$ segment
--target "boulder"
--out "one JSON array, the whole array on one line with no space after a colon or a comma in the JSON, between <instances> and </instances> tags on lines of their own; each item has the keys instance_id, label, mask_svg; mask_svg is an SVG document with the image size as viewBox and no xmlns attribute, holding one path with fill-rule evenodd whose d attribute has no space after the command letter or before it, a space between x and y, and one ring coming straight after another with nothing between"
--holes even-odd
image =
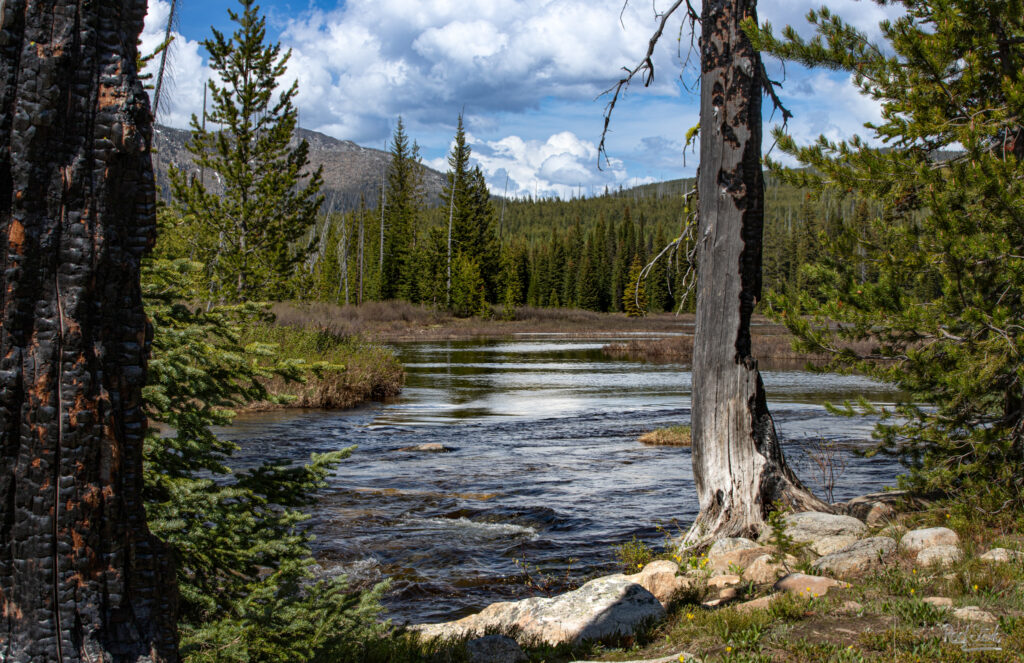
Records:
<instances>
[{"instance_id":1,"label":"boulder","mask_svg":"<svg viewBox=\"0 0 1024 663\"><path fill-rule=\"evenodd\" d=\"M959 548L954 545L936 545L922 550L918 553L916 558L917 564L923 567L938 566L948 566L958 561L962 558L962 554Z\"/></svg>"},{"instance_id":2,"label":"boulder","mask_svg":"<svg viewBox=\"0 0 1024 663\"><path fill-rule=\"evenodd\" d=\"M753 549L761 546L750 539L739 537L727 538L720 539L711 546L706 555L709 560L713 560L723 555L738 550Z\"/></svg>"},{"instance_id":3,"label":"boulder","mask_svg":"<svg viewBox=\"0 0 1024 663\"><path fill-rule=\"evenodd\" d=\"M766 546L758 546L753 548L741 548L709 558L707 568L713 576L731 574L735 574L735 570L745 570L752 562L765 555L770 555L774 552L774 548Z\"/></svg>"},{"instance_id":4,"label":"boulder","mask_svg":"<svg viewBox=\"0 0 1024 663\"><path fill-rule=\"evenodd\" d=\"M838 535L836 536L826 536L811 543L809 547L814 552L820 556L828 555L848 547L860 539L860 536L850 535Z\"/></svg>"},{"instance_id":5,"label":"boulder","mask_svg":"<svg viewBox=\"0 0 1024 663\"><path fill-rule=\"evenodd\" d=\"M515 636L518 642L525 646L544 644L555 646L565 643L577 643L588 640L600 641L619 635L630 635L640 624L665 617L665 610L660 601L647 589L620 574L594 579L576 590L550 598L535 597L515 602L502 602L492 604L479 613L452 622L412 626L425 638L456 639L481 636L489 632L507 633Z\"/></svg>"},{"instance_id":6,"label":"boulder","mask_svg":"<svg viewBox=\"0 0 1024 663\"><path fill-rule=\"evenodd\" d=\"M714 599L708 600L702 603L703 606L707 608L711 608L719 606L736 599L739 595L738 590L734 587L726 587L719 592L718 596Z\"/></svg>"},{"instance_id":7,"label":"boulder","mask_svg":"<svg viewBox=\"0 0 1024 663\"><path fill-rule=\"evenodd\" d=\"M781 596L781 594L773 594L761 597L736 605L736 611L745 612L769 608L772 602Z\"/></svg>"},{"instance_id":8,"label":"boulder","mask_svg":"<svg viewBox=\"0 0 1024 663\"><path fill-rule=\"evenodd\" d=\"M985 623L998 623L997 618L992 614L982 610L976 606L967 606L962 608L958 609L953 612L953 616L957 619Z\"/></svg>"},{"instance_id":9,"label":"boulder","mask_svg":"<svg viewBox=\"0 0 1024 663\"><path fill-rule=\"evenodd\" d=\"M952 598L933 596L924 598L923 602L938 608L952 608L953 604Z\"/></svg>"},{"instance_id":10,"label":"boulder","mask_svg":"<svg viewBox=\"0 0 1024 663\"><path fill-rule=\"evenodd\" d=\"M469 663L522 663L527 662L528 658L515 640L507 636L495 634L471 640L466 643L466 649Z\"/></svg>"},{"instance_id":11,"label":"boulder","mask_svg":"<svg viewBox=\"0 0 1024 663\"><path fill-rule=\"evenodd\" d=\"M871 537L856 542L844 549L820 558L813 563L813 568L818 571L837 575L841 577L861 573L870 569L880 567L884 558L895 552L897 545L895 540L887 537Z\"/></svg>"},{"instance_id":12,"label":"boulder","mask_svg":"<svg viewBox=\"0 0 1024 663\"><path fill-rule=\"evenodd\" d=\"M927 548L942 545L950 545L955 546L959 545L959 536L952 530L945 527L931 527L912 530L904 534L900 542L900 549L909 553L917 553Z\"/></svg>"},{"instance_id":13,"label":"boulder","mask_svg":"<svg viewBox=\"0 0 1024 663\"><path fill-rule=\"evenodd\" d=\"M649 591L661 602L662 606L667 608L677 594L681 591L691 586L693 582L692 578L678 576L679 566L670 560L657 560L646 565L640 573L624 576L629 580L640 585Z\"/></svg>"},{"instance_id":14,"label":"boulder","mask_svg":"<svg viewBox=\"0 0 1024 663\"><path fill-rule=\"evenodd\" d=\"M1020 562L1024 561L1024 552L1002 548L995 548L983 554L978 558L984 561L994 563L1007 563Z\"/></svg>"},{"instance_id":15,"label":"boulder","mask_svg":"<svg viewBox=\"0 0 1024 663\"><path fill-rule=\"evenodd\" d=\"M408 447L399 448L398 451L405 452L428 453L442 453L451 452L455 450L454 448L436 442L432 442Z\"/></svg>"},{"instance_id":16,"label":"boulder","mask_svg":"<svg viewBox=\"0 0 1024 663\"><path fill-rule=\"evenodd\" d=\"M784 520L786 525L785 531L795 542L811 544L830 537L852 537L858 539L867 533L867 526L859 520L851 516L832 514L820 512L801 512L787 515Z\"/></svg>"},{"instance_id":17,"label":"boulder","mask_svg":"<svg viewBox=\"0 0 1024 663\"><path fill-rule=\"evenodd\" d=\"M815 598L825 596L829 590L835 587L846 588L848 584L830 578L799 573L792 573L777 581L774 586L775 591L789 593L804 597L810 597Z\"/></svg>"},{"instance_id":18,"label":"boulder","mask_svg":"<svg viewBox=\"0 0 1024 663\"><path fill-rule=\"evenodd\" d=\"M722 575L713 577L708 580L708 588L721 589L726 587L740 584L743 580L739 575Z\"/></svg>"},{"instance_id":19,"label":"boulder","mask_svg":"<svg viewBox=\"0 0 1024 663\"><path fill-rule=\"evenodd\" d=\"M873 527L885 524L896 514L895 506L908 501L908 495L906 491L885 491L864 495L836 505L841 512L865 522L868 526Z\"/></svg>"},{"instance_id":20,"label":"boulder","mask_svg":"<svg viewBox=\"0 0 1024 663\"><path fill-rule=\"evenodd\" d=\"M767 554L763 554L752 561L743 571L743 580L757 584L764 584L773 583L780 577L786 575L789 571L787 567L780 562L772 561L772 556ZM796 563L796 559L791 556L787 556L787 562L791 568Z\"/></svg>"}]
</instances>

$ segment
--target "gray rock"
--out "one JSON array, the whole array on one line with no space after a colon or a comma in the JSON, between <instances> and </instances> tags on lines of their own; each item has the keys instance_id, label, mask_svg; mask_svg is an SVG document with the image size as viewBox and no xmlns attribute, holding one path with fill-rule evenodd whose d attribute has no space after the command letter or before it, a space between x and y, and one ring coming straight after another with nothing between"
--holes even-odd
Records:
<instances>
[{"instance_id":1,"label":"gray rock","mask_svg":"<svg viewBox=\"0 0 1024 663\"><path fill-rule=\"evenodd\" d=\"M466 642L466 649L470 663L522 663L528 661L528 658L514 639L503 635L493 634Z\"/></svg>"},{"instance_id":2,"label":"gray rock","mask_svg":"<svg viewBox=\"0 0 1024 663\"><path fill-rule=\"evenodd\" d=\"M917 553L927 548L942 545L950 545L955 546L959 545L959 536L952 530L945 527L935 527L917 529L907 532L900 541L900 549L910 553Z\"/></svg>"},{"instance_id":3,"label":"gray rock","mask_svg":"<svg viewBox=\"0 0 1024 663\"><path fill-rule=\"evenodd\" d=\"M994 563L1007 563L1020 562L1024 561L1024 552L1002 548L995 548L983 554L978 558L984 561Z\"/></svg>"},{"instance_id":4,"label":"gray rock","mask_svg":"<svg viewBox=\"0 0 1024 663\"><path fill-rule=\"evenodd\" d=\"M859 520L851 516L840 515L817 512L802 512L789 515L785 517L786 526L785 531L795 542L811 544L832 537L852 537L846 545L866 534L867 526Z\"/></svg>"},{"instance_id":5,"label":"gray rock","mask_svg":"<svg viewBox=\"0 0 1024 663\"><path fill-rule=\"evenodd\" d=\"M707 556L709 560L713 560L718 557L731 552L738 550L758 548L760 545L749 539L740 537L734 538L726 538L720 539L714 543L708 551Z\"/></svg>"},{"instance_id":6,"label":"gray rock","mask_svg":"<svg viewBox=\"0 0 1024 663\"><path fill-rule=\"evenodd\" d=\"M854 498L847 502L834 505L847 515L855 517L873 527L883 524L895 515L896 511L895 506L909 502L914 503L906 491L883 491L869 494Z\"/></svg>"},{"instance_id":7,"label":"gray rock","mask_svg":"<svg viewBox=\"0 0 1024 663\"><path fill-rule=\"evenodd\" d=\"M667 560L657 560L646 565L640 573L625 576L627 580L637 583L649 591L667 608L679 594L694 584L697 579L679 575L679 566L674 562Z\"/></svg>"},{"instance_id":8,"label":"gray rock","mask_svg":"<svg viewBox=\"0 0 1024 663\"><path fill-rule=\"evenodd\" d=\"M895 540L887 537L872 537L858 541L844 549L820 558L813 563L813 568L818 571L844 576L860 573L882 565L884 558L895 552L897 546Z\"/></svg>"},{"instance_id":9,"label":"gray rock","mask_svg":"<svg viewBox=\"0 0 1024 663\"><path fill-rule=\"evenodd\" d=\"M785 592L806 598L808 597L815 598L825 596L833 588L837 587L841 588L849 586L846 584L827 577L808 575L801 573L793 573L781 578L773 587L778 592Z\"/></svg>"},{"instance_id":10,"label":"gray rock","mask_svg":"<svg viewBox=\"0 0 1024 663\"><path fill-rule=\"evenodd\" d=\"M999 620L992 614L982 610L976 606L967 606L962 608L958 609L953 612L953 616L958 619L968 621L972 621L984 623L995 623Z\"/></svg>"},{"instance_id":11,"label":"gray rock","mask_svg":"<svg viewBox=\"0 0 1024 663\"><path fill-rule=\"evenodd\" d=\"M631 634L635 628L645 622L663 619L665 610L657 598L645 588L621 575L613 575L592 580L575 591L549 598L531 598L515 602L505 602L492 604L479 613L453 622L414 626L425 638L454 639L479 636L489 632L513 634L521 645L528 646L542 643L554 646L564 643L577 643L588 640L600 641L614 636Z\"/></svg>"},{"instance_id":12,"label":"gray rock","mask_svg":"<svg viewBox=\"0 0 1024 663\"><path fill-rule=\"evenodd\" d=\"M922 599L923 602L937 608L952 608L953 602L951 598L945 597L933 596Z\"/></svg>"},{"instance_id":13,"label":"gray rock","mask_svg":"<svg viewBox=\"0 0 1024 663\"><path fill-rule=\"evenodd\" d=\"M826 536L811 543L810 547L812 551L821 556L827 555L845 549L860 539L860 536L854 535L838 535L836 536Z\"/></svg>"},{"instance_id":14,"label":"gray rock","mask_svg":"<svg viewBox=\"0 0 1024 663\"><path fill-rule=\"evenodd\" d=\"M923 549L919 552L916 559L918 565L925 567L934 566L947 566L956 562L962 558L962 554L959 548L954 545L938 545Z\"/></svg>"},{"instance_id":15,"label":"gray rock","mask_svg":"<svg viewBox=\"0 0 1024 663\"><path fill-rule=\"evenodd\" d=\"M432 453L444 453L454 451L454 448L435 442L431 443L426 443L418 445L400 448L398 451L405 452Z\"/></svg>"}]
</instances>

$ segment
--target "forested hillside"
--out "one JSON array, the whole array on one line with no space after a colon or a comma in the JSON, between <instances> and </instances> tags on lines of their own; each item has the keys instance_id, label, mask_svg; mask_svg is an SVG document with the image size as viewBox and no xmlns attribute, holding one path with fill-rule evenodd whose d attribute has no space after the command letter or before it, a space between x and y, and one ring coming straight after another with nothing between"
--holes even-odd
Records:
<instances>
[{"instance_id":1,"label":"forested hillside","mask_svg":"<svg viewBox=\"0 0 1024 663\"><path fill-rule=\"evenodd\" d=\"M466 205L427 206L422 194L415 210L404 209L399 216L411 220L403 234L410 245L401 257L394 255L387 242L399 231L387 220L397 214L393 206L374 208L322 218L317 230L320 240L302 291L306 297L343 304L397 297L444 307L447 303L448 216L453 216L452 287L464 298L467 286L476 294L482 281L485 301L494 304L569 307L598 311L625 311L624 294L642 268L683 232L685 196L693 187L693 180L675 180L610 191L594 198L511 200L485 194L477 173L474 211ZM799 269L817 256L820 233L836 234L846 224L873 211L868 205L832 195L814 198L805 192L767 177L764 270L765 288L781 291L800 286L812 275ZM646 311L692 310L694 301L683 302L687 247L686 243L662 256L642 282L640 298L646 299ZM398 270L381 280L381 270L400 259L417 275L418 288L396 288L391 280L403 278ZM401 189L402 182L389 178L387 191ZM471 227L476 238L471 241L462 238ZM469 306L469 314L479 309L479 303ZM381 251L381 218L385 250Z\"/></svg>"}]
</instances>

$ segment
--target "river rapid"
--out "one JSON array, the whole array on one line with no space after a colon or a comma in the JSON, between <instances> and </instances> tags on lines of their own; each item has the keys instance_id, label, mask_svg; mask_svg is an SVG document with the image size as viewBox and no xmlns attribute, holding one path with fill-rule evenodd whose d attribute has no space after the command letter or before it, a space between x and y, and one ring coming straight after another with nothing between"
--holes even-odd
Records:
<instances>
[{"instance_id":1,"label":"river rapid","mask_svg":"<svg viewBox=\"0 0 1024 663\"><path fill-rule=\"evenodd\" d=\"M244 415L222 433L242 446L233 464L244 468L272 458L298 462L314 453L358 446L333 476L324 497L311 513L314 549L324 573L345 573L357 584L391 578L392 590L385 602L391 617L399 622L431 622L458 618L493 603L537 594L526 578L560 587L567 581L615 571L615 546L636 538L657 547L670 535L682 533L697 511L689 448L644 447L636 437L652 429L689 422L691 377L688 366L609 359L599 350L610 338L587 340L552 335L521 335L505 340L401 343L394 345L407 371L407 387L398 399L347 411L282 411ZM803 447L816 438L842 443L846 467L837 478L836 501L894 485L899 466L887 458L860 458L851 451L869 446L872 421L829 415L824 404L864 398L873 403L888 404L897 396L892 388L863 377L762 369L770 406L787 457L798 473L820 495L820 483ZM398 449L433 442L453 448L449 453L409 453Z\"/></svg>"}]
</instances>

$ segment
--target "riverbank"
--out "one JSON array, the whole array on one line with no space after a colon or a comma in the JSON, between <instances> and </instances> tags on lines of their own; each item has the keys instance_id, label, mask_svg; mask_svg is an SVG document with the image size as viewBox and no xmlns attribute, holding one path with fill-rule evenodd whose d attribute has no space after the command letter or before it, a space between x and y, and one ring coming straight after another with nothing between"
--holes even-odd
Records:
<instances>
[{"instance_id":1,"label":"riverbank","mask_svg":"<svg viewBox=\"0 0 1024 663\"><path fill-rule=\"evenodd\" d=\"M761 540L723 539L699 553L684 556L671 550L657 555L648 549L645 559L630 557L621 574L594 579L573 591L547 599L498 604L460 621L415 628L424 637L437 637L430 649L447 640L454 661L472 652L483 647L473 640L486 632L511 636L490 635L488 646L518 652L500 660L669 663L689 661L749 663L823 661L896 663L1024 661L1024 532L1019 518L1001 517L981 522L974 512L953 502L923 508L893 493L864 496L837 507L848 516L806 512L782 517Z\"/></svg>"},{"instance_id":2,"label":"riverbank","mask_svg":"<svg viewBox=\"0 0 1024 663\"><path fill-rule=\"evenodd\" d=\"M392 350L357 336L343 336L323 328L290 326L279 324L259 325L242 332L242 341L277 344L279 360L301 360L306 365L326 364L330 366L307 376L306 382L287 381L278 377L263 381L270 393L294 397L286 404L275 404L264 401L251 403L243 411L260 411L289 408L346 409L371 400L381 400L400 394L405 380L404 369Z\"/></svg>"},{"instance_id":3,"label":"riverbank","mask_svg":"<svg viewBox=\"0 0 1024 663\"><path fill-rule=\"evenodd\" d=\"M272 310L280 324L308 328L321 328L342 336L359 335L371 340L385 342L459 340L479 338L507 337L519 334L535 334L554 333L592 337L612 337L627 334L677 335L693 333L693 315L653 314L643 318L631 318L621 313L603 313L574 309L559 309L518 307L515 320L499 320L497 308L493 319L458 318L426 306L397 301L369 302L359 306L339 306L321 303L298 303L288 302L275 304ZM758 318L757 324L772 324L766 320Z\"/></svg>"}]
</instances>

